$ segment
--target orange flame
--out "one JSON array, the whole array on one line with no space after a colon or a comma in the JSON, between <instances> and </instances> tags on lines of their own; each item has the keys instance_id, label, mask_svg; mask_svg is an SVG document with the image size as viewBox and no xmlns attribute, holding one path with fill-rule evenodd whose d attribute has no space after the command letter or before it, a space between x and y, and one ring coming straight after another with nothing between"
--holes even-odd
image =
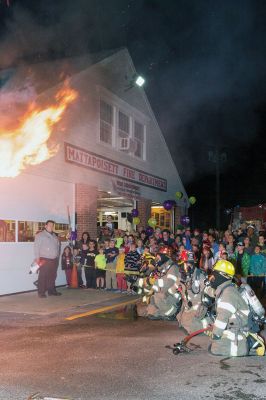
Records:
<instances>
[{"instance_id":1,"label":"orange flame","mask_svg":"<svg viewBox=\"0 0 266 400\"><path fill-rule=\"evenodd\" d=\"M21 120L19 125L14 129L0 130L0 177L16 177L24 169L29 165L34 165L39 164L53 156L58 150L58 148L49 149L47 143L52 133L53 126L60 121L67 106L77 98L77 92L68 87L64 87L55 95L56 104L43 109L40 109L34 104Z\"/></svg>"}]
</instances>

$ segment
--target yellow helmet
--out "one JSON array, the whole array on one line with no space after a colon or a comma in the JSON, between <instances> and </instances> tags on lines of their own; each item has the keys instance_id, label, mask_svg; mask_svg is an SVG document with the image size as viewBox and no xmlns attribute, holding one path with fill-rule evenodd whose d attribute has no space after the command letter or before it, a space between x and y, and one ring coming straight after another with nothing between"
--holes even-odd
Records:
<instances>
[{"instance_id":1,"label":"yellow helmet","mask_svg":"<svg viewBox=\"0 0 266 400\"><path fill-rule=\"evenodd\" d=\"M234 265L230 262L226 260L218 260L214 266L213 270L218 271L216 272L221 272L231 277L233 277L235 274L235 269Z\"/></svg>"}]
</instances>

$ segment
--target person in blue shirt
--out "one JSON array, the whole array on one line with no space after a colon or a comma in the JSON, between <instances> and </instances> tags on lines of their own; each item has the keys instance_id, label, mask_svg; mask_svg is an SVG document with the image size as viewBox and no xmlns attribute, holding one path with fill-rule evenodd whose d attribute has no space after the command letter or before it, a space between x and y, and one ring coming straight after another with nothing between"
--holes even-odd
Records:
<instances>
[{"instance_id":1,"label":"person in blue shirt","mask_svg":"<svg viewBox=\"0 0 266 400\"><path fill-rule=\"evenodd\" d=\"M254 254L252 255L250 259L250 263L248 283L256 293L257 297L261 298L262 295L262 291L265 290L265 286L266 264L266 259L261 253L261 247L258 245L256 245L254 250Z\"/></svg>"}]
</instances>

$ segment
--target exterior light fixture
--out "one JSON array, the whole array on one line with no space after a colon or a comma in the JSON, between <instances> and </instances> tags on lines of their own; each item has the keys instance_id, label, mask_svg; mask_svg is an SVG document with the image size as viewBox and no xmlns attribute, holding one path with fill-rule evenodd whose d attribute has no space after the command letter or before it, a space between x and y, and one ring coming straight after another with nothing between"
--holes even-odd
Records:
<instances>
[{"instance_id":1,"label":"exterior light fixture","mask_svg":"<svg viewBox=\"0 0 266 400\"><path fill-rule=\"evenodd\" d=\"M125 87L125 91L127 91L135 87L142 88L145 83L145 79L140 75L134 74L133 77L129 78L126 74L125 78L127 81L127 86Z\"/></svg>"},{"instance_id":2,"label":"exterior light fixture","mask_svg":"<svg viewBox=\"0 0 266 400\"><path fill-rule=\"evenodd\" d=\"M144 85L145 81L145 79L141 76L139 74L135 80L135 84L140 87L142 87Z\"/></svg>"}]
</instances>

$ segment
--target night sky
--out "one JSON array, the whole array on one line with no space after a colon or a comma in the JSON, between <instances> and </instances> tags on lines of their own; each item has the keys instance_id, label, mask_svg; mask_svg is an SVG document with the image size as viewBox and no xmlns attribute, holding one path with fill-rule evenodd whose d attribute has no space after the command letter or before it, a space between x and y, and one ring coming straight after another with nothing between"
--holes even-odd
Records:
<instances>
[{"instance_id":1,"label":"night sky","mask_svg":"<svg viewBox=\"0 0 266 400\"><path fill-rule=\"evenodd\" d=\"M145 89L188 194L197 196L197 203L189 211L194 224L202 227L215 226L215 164L208 160L208 154L218 146L220 153L226 153L226 161L221 164L221 210L222 226L229 221L223 210L239 205L255 205L265 202L266 154L265 134L266 114L266 1L246 0L130 0L0 0L0 69L15 64L22 59L34 62L81 55L86 53L127 46L137 70L148 81Z\"/></svg>"}]
</instances>

